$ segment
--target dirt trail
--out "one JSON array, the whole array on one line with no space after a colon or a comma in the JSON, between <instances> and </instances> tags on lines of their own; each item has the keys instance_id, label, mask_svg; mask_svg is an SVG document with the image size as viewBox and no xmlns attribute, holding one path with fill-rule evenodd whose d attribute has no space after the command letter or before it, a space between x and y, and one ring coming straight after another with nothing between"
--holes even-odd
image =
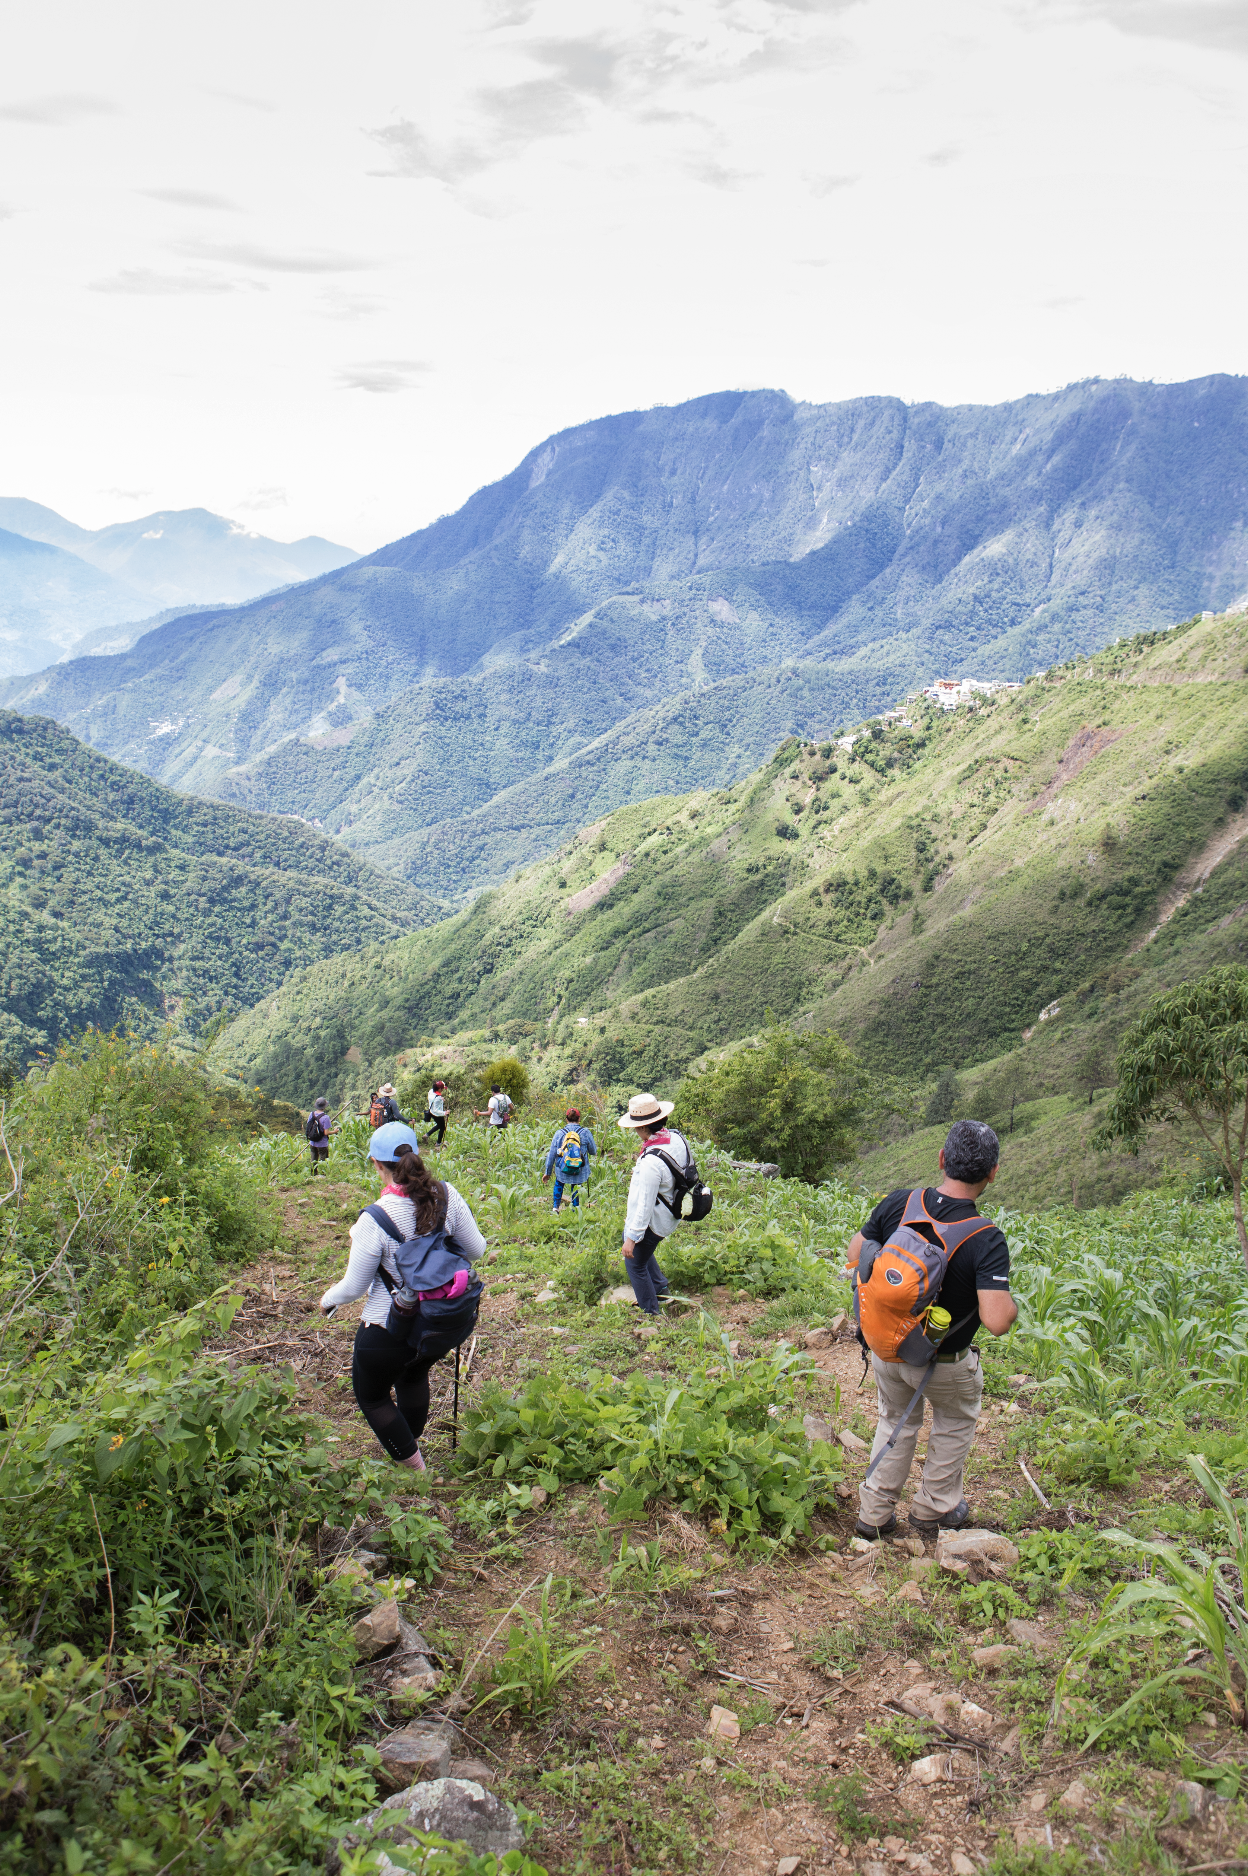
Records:
<instances>
[{"instance_id":1,"label":"dirt trail","mask_svg":"<svg viewBox=\"0 0 1248 1876\"><path fill-rule=\"evenodd\" d=\"M636 1546L658 1538L670 1563L694 1565L700 1579L660 1594L616 1594L601 1614L596 1673L586 1663L558 1707L531 1727L481 1715L464 1724L466 1748L493 1766L498 1786L543 1814L528 1851L555 1876L586 1868L611 1876L660 1867L644 1833L660 1825L670 1851L660 1865L724 1876L774 1876L781 1858L799 1858L798 1868L939 1876L982 1867L1002 1842L1063 1848L1095 1820L1056 1802L1088 1766L1035 1731L1024 1751L1013 1698L968 1657L975 1645L1009 1639L999 1626L956 1630L928 1547L925 1570L902 1542L849 1550L862 1457L848 1455L849 1502L821 1528L839 1547L756 1560L722 1550L686 1519L662 1513L643 1526L612 1528L601 1496L589 1487L566 1490L512 1529L479 1536L455 1514L465 1486L442 1475L449 1450L450 1364L436 1370L426 1486L456 1545L446 1568L408 1611L444 1655L461 1660L477 1650L514 1597L549 1571L601 1596L622 1537ZM290 1364L304 1405L325 1416L345 1452L377 1452L349 1392L350 1349L358 1305L325 1324L315 1300L342 1268L355 1190L327 1185L283 1198L283 1249L246 1272L238 1287L244 1300L225 1347L241 1362ZM1058 1497L1047 1514L1035 1503L1006 1444L1032 1412L1027 1391L987 1404L967 1478L980 1523L1025 1504L1028 1530L1072 1521ZM466 1405L487 1377L513 1384L550 1342L550 1324L519 1295L533 1282L500 1277L488 1283ZM885 1703L909 1696L931 1708L944 1694L976 1710L960 1727L986 1742L982 1751L957 1751L929 1728L945 1776L929 1787L912 1782L875 1730L897 1722ZM856 1346L845 1340L815 1352L809 1406L869 1435L875 1407ZM642 1790L642 1812L623 1797L585 1801L538 1786L543 1771L576 1755L629 1773L619 1789ZM717 1292L708 1300L745 1356L775 1341L756 1326L767 1305ZM636 1335L621 1311L618 1374L632 1361L679 1378L677 1346ZM1171 1847L1193 1862L1227 1854L1224 1809L1204 1827L1170 1833ZM1070 1595L1037 1617L1049 1685L1062 1657L1061 1622L1085 1607ZM828 1806L838 1779L861 1775L861 1805L874 1819L854 1835ZM708 1740L706 1713L711 1702L735 1709L744 1723L738 1745ZM384 1661L360 1670L383 1712L387 1696ZM1143 1802L1173 1782L1141 1769L1135 1795ZM704 1849L678 1852L691 1831Z\"/></svg>"},{"instance_id":2,"label":"dirt trail","mask_svg":"<svg viewBox=\"0 0 1248 1876\"><path fill-rule=\"evenodd\" d=\"M1248 808L1228 819L1227 824L1215 833L1200 852L1178 874L1172 886L1161 900L1157 922L1147 934L1132 945L1130 954L1136 954L1155 938L1160 930L1193 895L1200 892L1215 869L1235 848L1248 832Z\"/></svg>"}]
</instances>

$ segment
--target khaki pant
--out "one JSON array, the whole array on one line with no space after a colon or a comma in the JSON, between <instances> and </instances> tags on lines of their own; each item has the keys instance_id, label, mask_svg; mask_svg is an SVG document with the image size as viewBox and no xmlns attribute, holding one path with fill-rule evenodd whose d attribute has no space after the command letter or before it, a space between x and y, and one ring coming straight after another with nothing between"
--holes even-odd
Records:
<instances>
[{"instance_id":1,"label":"khaki pant","mask_svg":"<svg viewBox=\"0 0 1248 1876\"><path fill-rule=\"evenodd\" d=\"M933 1521L956 1509L964 1494L964 1471L979 1416L983 1386L981 1361L974 1349L960 1362L937 1363L923 1400L931 1405L931 1424L923 1475L911 1502L911 1514L924 1521ZM912 1415L893 1449L859 1490L860 1518L875 1526L888 1522L909 1475L925 1410L923 1403ZM923 1379L924 1368L900 1363L886 1363L873 1354L872 1361L877 1384L879 1418L870 1458L882 1450Z\"/></svg>"}]
</instances>

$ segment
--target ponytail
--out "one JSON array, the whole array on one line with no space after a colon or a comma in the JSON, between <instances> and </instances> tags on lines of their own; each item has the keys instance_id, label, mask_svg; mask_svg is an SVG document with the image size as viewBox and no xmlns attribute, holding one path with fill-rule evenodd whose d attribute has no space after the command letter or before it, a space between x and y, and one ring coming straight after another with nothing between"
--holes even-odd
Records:
<instances>
[{"instance_id":1,"label":"ponytail","mask_svg":"<svg viewBox=\"0 0 1248 1876\"><path fill-rule=\"evenodd\" d=\"M414 1203L416 1210L416 1227L418 1232L424 1234L435 1228L441 1207L442 1193L439 1183L432 1178L421 1157L406 1142L398 1148L398 1158L393 1162L383 1162L392 1184Z\"/></svg>"}]
</instances>

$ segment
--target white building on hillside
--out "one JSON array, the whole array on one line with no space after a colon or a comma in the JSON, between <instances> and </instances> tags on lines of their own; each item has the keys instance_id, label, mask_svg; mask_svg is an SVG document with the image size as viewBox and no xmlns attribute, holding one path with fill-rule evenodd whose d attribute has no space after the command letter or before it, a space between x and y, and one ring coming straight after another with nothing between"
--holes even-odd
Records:
<instances>
[{"instance_id":1,"label":"white building on hillside","mask_svg":"<svg viewBox=\"0 0 1248 1876\"><path fill-rule=\"evenodd\" d=\"M983 681L967 678L959 680L940 679L907 701L917 701L920 697L935 702L943 709L950 710L970 701L978 694L988 695L1022 689L1021 684L997 680Z\"/></svg>"}]
</instances>

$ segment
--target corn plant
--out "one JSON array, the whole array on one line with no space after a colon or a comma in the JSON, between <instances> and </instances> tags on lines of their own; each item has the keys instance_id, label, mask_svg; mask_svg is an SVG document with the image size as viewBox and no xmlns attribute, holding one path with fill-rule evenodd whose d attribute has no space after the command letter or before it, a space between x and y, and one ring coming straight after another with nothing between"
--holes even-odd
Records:
<instances>
[{"instance_id":1,"label":"corn plant","mask_svg":"<svg viewBox=\"0 0 1248 1876\"><path fill-rule=\"evenodd\" d=\"M1248 1731L1248 1713L1240 1690L1248 1681L1248 1536L1239 1505L1231 1499L1202 1458L1190 1455L1186 1463L1218 1513L1227 1550L1215 1557L1194 1548L1195 1563L1187 1562L1171 1542L1141 1539L1123 1531L1108 1531L1105 1539L1157 1562L1158 1573L1126 1584L1111 1596L1104 1617L1074 1652L1060 1675L1055 1695L1055 1718L1082 1664L1115 1645L1162 1639L1187 1641L1200 1656L1148 1678L1115 1712L1095 1726L1084 1741L1084 1751L1147 1695L1169 1682L1200 1680L1220 1693L1237 1725Z\"/></svg>"},{"instance_id":2,"label":"corn plant","mask_svg":"<svg viewBox=\"0 0 1248 1876\"><path fill-rule=\"evenodd\" d=\"M558 1643L558 1618L566 1601L567 1585L556 1589L553 1575L548 1574L542 1588L538 1615L531 1615L523 1609L516 1609L517 1621L511 1626L503 1655L491 1670L495 1685L477 1704L473 1711L499 1700L506 1708L533 1716L551 1705L558 1687L586 1657L596 1651L592 1643L560 1650Z\"/></svg>"}]
</instances>

